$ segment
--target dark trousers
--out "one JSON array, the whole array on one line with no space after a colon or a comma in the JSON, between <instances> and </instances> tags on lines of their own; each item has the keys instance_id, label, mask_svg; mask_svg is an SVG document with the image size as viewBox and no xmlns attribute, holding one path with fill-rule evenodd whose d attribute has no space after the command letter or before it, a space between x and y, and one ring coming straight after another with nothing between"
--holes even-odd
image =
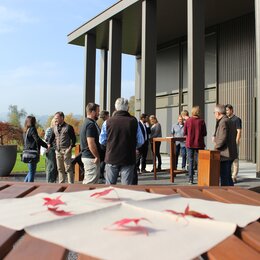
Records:
<instances>
[{"instance_id":1,"label":"dark trousers","mask_svg":"<svg viewBox=\"0 0 260 260\"><path fill-rule=\"evenodd\" d=\"M180 154L181 151L182 161L182 168L185 168L186 164L186 148L184 145L182 148L180 144L179 144L177 145L176 146L176 170L177 168L178 162L178 158Z\"/></svg>"},{"instance_id":2,"label":"dark trousers","mask_svg":"<svg viewBox=\"0 0 260 260\"><path fill-rule=\"evenodd\" d=\"M161 163L162 165L160 151L161 142L156 142L155 149L155 155L154 154L153 149L153 143L151 143L151 147L153 155L154 156L155 156L156 156L158 160L158 169L161 169Z\"/></svg>"},{"instance_id":3,"label":"dark trousers","mask_svg":"<svg viewBox=\"0 0 260 260\"><path fill-rule=\"evenodd\" d=\"M146 168L146 161L148 150L148 141L144 141L146 142L139 148L138 147L139 154L137 155L136 162L136 166L138 170L141 162L141 170L145 170Z\"/></svg>"},{"instance_id":4,"label":"dark trousers","mask_svg":"<svg viewBox=\"0 0 260 260\"><path fill-rule=\"evenodd\" d=\"M221 182L221 186L234 186L234 185L231 174L231 168L233 161L234 160L230 160L226 161L221 161L220 164L220 172Z\"/></svg>"},{"instance_id":5,"label":"dark trousers","mask_svg":"<svg viewBox=\"0 0 260 260\"><path fill-rule=\"evenodd\" d=\"M46 178L48 183L55 183L57 179L58 174L57 167L56 158L55 149L52 147L46 155Z\"/></svg>"},{"instance_id":6,"label":"dark trousers","mask_svg":"<svg viewBox=\"0 0 260 260\"><path fill-rule=\"evenodd\" d=\"M189 167L188 172L189 170L189 180L193 182L194 171L194 167L195 163L195 161L197 165L198 155L198 150L200 149L191 148L187 148L188 153Z\"/></svg>"}]
</instances>

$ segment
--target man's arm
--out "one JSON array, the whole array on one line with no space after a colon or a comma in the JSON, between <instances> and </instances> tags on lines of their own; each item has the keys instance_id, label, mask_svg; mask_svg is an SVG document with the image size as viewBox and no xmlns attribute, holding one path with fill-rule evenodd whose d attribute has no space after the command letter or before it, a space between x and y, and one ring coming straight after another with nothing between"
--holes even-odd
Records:
<instances>
[{"instance_id":1,"label":"man's arm","mask_svg":"<svg viewBox=\"0 0 260 260\"><path fill-rule=\"evenodd\" d=\"M219 126L219 134L217 139L215 139L215 149L219 150L227 144L227 139L229 127L228 128L228 123L226 122L224 123L220 123Z\"/></svg>"},{"instance_id":2,"label":"man's arm","mask_svg":"<svg viewBox=\"0 0 260 260\"><path fill-rule=\"evenodd\" d=\"M238 145L240 142L242 129L237 129L236 142Z\"/></svg>"},{"instance_id":3,"label":"man's arm","mask_svg":"<svg viewBox=\"0 0 260 260\"><path fill-rule=\"evenodd\" d=\"M95 157L94 162L94 163L98 163L100 160L100 156L95 142L95 138L93 137L87 137L87 143L90 151L93 155Z\"/></svg>"},{"instance_id":4,"label":"man's arm","mask_svg":"<svg viewBox=\"0 0 260 260\"><path fill-rule=\"evenodd\" d=\"M99 138L99 142L100 144L105 146L107 142L107 138L106 125L106 121L105 121L102 126L101 132Z\"/></svg>"},{"instance_id":5,"label":"man's arm","mask_svg":"<svg viewBox=\"0 0 260 260\"><path fill-rule=\"evenodd\" d=\"M76 137L74 129L70 124L69 126L68 133L71 140L71 148L75 147L76 139Z\"/></svg>"}]
</instances>

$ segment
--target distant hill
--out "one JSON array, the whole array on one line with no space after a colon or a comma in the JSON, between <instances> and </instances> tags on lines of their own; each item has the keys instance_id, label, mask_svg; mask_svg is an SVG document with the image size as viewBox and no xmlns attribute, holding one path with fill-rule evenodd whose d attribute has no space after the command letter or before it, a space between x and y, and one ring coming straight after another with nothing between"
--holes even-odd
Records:
<instances>
[{"instance_id":1,"label":"distant hill","mask_svg":"<svg viewBox=\"0 0 260 260\"><path fill-rule=\"evenodd\" d=\"M35 115L37 122L44 127L46 126L47 121L49 117L49 115ZM0 121L7 121L8 119L8 113L0 113ZM80 119L82 118L82 115L75 115L77 114L73 115L75 118ZM21 122L22 126L24 122Z\"/></svg>"}]
</instances>

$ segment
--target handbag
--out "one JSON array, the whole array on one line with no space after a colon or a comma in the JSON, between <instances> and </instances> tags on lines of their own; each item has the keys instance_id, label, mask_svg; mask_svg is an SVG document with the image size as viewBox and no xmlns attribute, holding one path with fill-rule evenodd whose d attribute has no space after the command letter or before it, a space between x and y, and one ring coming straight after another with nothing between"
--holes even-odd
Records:
<instances>
[{"instance_id":1,"label":"handbag","mask_svg":"<svg viewBox=\"0 0 260 260\"><path fill-rule=\"evenodd\" d=\"M23 151L21 155L21 161L25 163L30 163L34 162L38 160L38 151L36 150L23 150Z\"/></svg>"},{"instance_id":2,"label":"handbag","mask_svg":"<svg viewBox=\"0 0 260 260\"><path fill-rule=\"evenodd\" d=\"M38 161L39 157L38 150L36 150L24 149L21 155L21 161L25 163L30 163ZM25 140L25 147L26 145L27 137L29 129L26 133Z\"/></svg>"}]
</instances>

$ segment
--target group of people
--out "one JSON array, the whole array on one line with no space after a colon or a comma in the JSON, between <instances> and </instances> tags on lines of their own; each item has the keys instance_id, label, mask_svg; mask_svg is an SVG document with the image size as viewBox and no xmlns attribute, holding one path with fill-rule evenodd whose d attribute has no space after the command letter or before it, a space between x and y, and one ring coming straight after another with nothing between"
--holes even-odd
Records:
<instances>
[{"instance_id":1,"label":"group of people","mask_svg":"<svg viewBox=\"0 0 260 260\"><path fill-rule=\"evenodd\" d=\"M161 127L154 115L149 118L146 114L142 114L139 121L128 113L129 107L128 100L124 98L118 98L115 103L115 110L112 117L107 117L98 127L99 105L93 103L89 103L86 108L87 116L81 128L80 137L80 141L82 156L82 161L84 165L84 177L83 184L97 183L100 177L100 173L102 173L101 166L105 164L105 178L106 184L116 184L119 176L121 176L121 183L127 185L136 185L138 182L138 173L146 173L146 160L149 141L154 137L161 137ZM160 143L156 150L155 154L158 158L158 168L161 168ZM150 119L151 127L148 122ZM141 163L141 169L139 168Z\"/></svg>"},{"instance_id":2,"label":"group of people","mask_svg":"<svg viewBox=\"0 0 260 260\"><path fill-rule=\"evenodd\" d=\"M216 122L215 129L212 140L214 144L214 149L220 151L220 172L221 186L232 186L237 182L238 166L238 157L239 145L241 137L241 132L242 126L241 119L234 114L233 106L229 104L225 105L216 105L214 111ZM181 150L182 158L182 169L185 170L186 164L186 159L188 159L189 167L188 165L189 181L190 185L194 183L194 169L196 168L198 157L198 151L205 148L205 144L204 139L207 134L207 131L205 121L200 116L200 110L198 106L192 108L190 118L188 111L184 110L178 117L178 122L172 126L172 135L176 137L186 137L186 141L180 142L176 142L176 168L178 163L178 157Z\"/></svg>"},{"instance_id":3,"label":"group of people","mask_svg":"<svg viewBox=\"0 0 260 260\"><path fill-rule=\"evenodd\" d=\"M106 184L116 184L119 176L121 176L121 183L127 185L138 184L138 174L146 173L146 159L150 142L153 148L153 138L162 136L161 126L155 115L141 114L139 121L128 113L128 100L124 98L118 98L115 103L115 110L110 118L109 111L100 111L99 104L89 103L86 107L86 117L80 132L80 141L81 151L79 159L84 169L84 177L83 184L98 183L100 177L105 178ZM48 182L55 182L64 183L67 177L68 183L74 183L74 165L72 159L72 148L75 147L76 139L73 127L65 122L63 112L57 112L45 134L45 143L37 134L35 117L31 116L26 117L24 137L25 149L35 150L39 151L41 146L46 148L46 174ZM232 186L236 181L238 169L238 147L241 136L241 119L234 115L232 105L216 105L215 110L216 125L213 137L215 149L220 151L221 161L221 186ZM204 138L207 134L205 121L200 116L200 110L197 106L192 108L190 118L188 111L184 110L178 117L178 121L171 129L172 135L176 137L186 137L186 141L176 143L176 168L178 163L178 155L182 154L182 169L185 169L187 159L189 164L189 183L193 185L194 172L197 162L198 150L205 148ZM28 163L29 172L25 178L25 182L33 182L39 155L37 159ZM157 170L161 170L160 142L156 142L155 150L153 154L158 160ZM231 167L234 163L233 174L231 176Z\"/></svg>"}]
</instances>

